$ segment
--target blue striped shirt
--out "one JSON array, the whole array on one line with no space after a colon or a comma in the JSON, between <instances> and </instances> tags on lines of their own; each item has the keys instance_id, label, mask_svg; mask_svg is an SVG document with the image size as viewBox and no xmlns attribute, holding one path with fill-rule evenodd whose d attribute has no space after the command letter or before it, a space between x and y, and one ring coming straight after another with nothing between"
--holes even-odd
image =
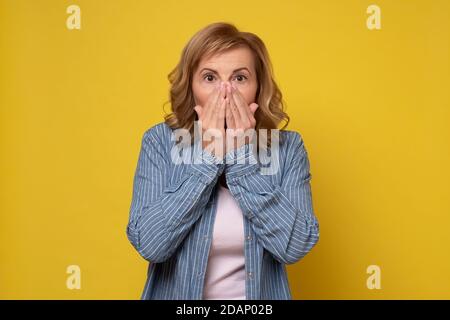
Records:
<instances>
[{"instance_id":1,"label":"blue striped shirt","mask_svg":"<svg viewBox=\"0 0 450 320\"><path fill-rule=\"evenodd\" d=\"M313 211L310 182L311 177L308 156L301 135L294 131L280 130L279 159L279 169L271 175L261 173L261 163L257 161L251 147L247 144L226 154L225 161L220 161L204 149L192 155L201 159L201 163L185 163L177 164L172 161L171 153L176 142L171 128L163 121L146 130L143 136L133 184L133 190L127 232L128 239L140 255L149 262L147 277L141 299L176 300L180 299L201 300L216 210L218 178L224 171L229 190L237 201L244 215L245 251L245 263L246 277L245 284L246 300L267 299L292 299L285 265L301 260L319 240L319 228L318 221ZM246 163L229 163L237 159L245 159Z\"/></svg>"}]
</instances>

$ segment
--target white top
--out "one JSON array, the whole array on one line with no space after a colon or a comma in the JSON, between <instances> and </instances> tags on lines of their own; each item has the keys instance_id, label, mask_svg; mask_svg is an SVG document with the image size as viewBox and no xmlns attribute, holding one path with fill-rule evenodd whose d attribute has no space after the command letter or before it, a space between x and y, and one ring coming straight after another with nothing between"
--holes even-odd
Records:
<instances>
[{"instance_id":1,"label":"white top","mask_svg":"<svg viewBox=\"0 0 450 320\"><path fill-rule=\"evenodd\" d=\"M219 184L218 192L217 209L214 224L213 238L211 244L205 278L203 294L203 299L223 299L246 300L245 287L245 266L244 243L244 235L243 214L237 202L229 190Z\"/></svg>"}]
</instances>

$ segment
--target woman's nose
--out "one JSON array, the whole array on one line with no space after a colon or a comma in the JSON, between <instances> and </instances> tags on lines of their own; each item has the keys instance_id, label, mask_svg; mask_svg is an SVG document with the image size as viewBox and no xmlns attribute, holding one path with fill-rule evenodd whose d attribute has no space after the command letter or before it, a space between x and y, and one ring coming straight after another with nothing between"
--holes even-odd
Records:
<instances>
[{"instance_id":1,"label":"woman's nose","mask_svg":"<svg viewBox=\"0 0 450 320\"><path fill-rule=\"evenodd\" d=\"M226 97L227 87L228 84L229 86L229 82L227 81L221 81L217 83L217 89L219 89L220 90L223 86L223 88L225 92L224 97Z\"/></svg>"},{"instance_id":2,"label":"woman's nose","mask_svg":"<svg viewBox=\"0 0 450 320\"><path fill-rule=\"evenodd\" d=\"M231 90L231 83L228 81L224 81L220 82L224 85L225 93L225 97L226 95L229 90L230 88Z\"/></svg>"}]
</instances>

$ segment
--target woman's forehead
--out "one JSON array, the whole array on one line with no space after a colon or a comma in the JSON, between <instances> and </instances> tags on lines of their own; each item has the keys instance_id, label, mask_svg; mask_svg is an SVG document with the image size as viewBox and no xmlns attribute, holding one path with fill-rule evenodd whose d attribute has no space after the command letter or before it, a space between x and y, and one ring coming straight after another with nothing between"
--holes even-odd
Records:
<instances>
[{"instance_id":1,"label":"woman's forehead","mask_svg":"<svg viewBox=\"0 0 450 320\"><path fill-rule=\"evenodd\" d=\"M231 69L235 68L236 69L245 67L250 69L253 68L253 55L249 48L244 47L242 48L236 48L213 54L203 57L200 61L199 65L199 69L207 68L218 71L217 69L222 69L225 67Z\"/></svg>"}]
</instances>

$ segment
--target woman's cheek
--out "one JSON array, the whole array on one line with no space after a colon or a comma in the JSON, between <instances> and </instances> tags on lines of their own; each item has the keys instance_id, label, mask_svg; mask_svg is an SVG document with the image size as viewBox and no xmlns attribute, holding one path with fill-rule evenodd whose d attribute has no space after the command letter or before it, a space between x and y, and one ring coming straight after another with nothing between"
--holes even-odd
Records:
<instances>
[{"instance_id":1,"label":"woman's cheek","mask_svg":"<svg viewBox=\"0 0 450 320\"><path fill-rule=\"evenodd\" d=\"M216 87L220 87L220 83L219 85L213 84L205 84L207 85L203 85L200 89L202 97L206 100L207 100L210 95L214 93Z\"/></svg>"},{"instance_id":2,"label":"woman's cheek","mask_svg":"<svg viewBox=\"0 0 450 320\"><path fill-rule=\"evenodd\" d=\"M256 90L254 90L251 88L245 88L245 90L238 88L239 91L244 98L244 99L248 105L254 102L256 98L255 96L256 94Z\"/></svg>"},{"instance_id":3,"label":"woman's cheek","mask_svg":"<svg viewBox=\"0 0 450 320\"><path fill-rule=\"evenodd\" d=\"M205 90L201 93L201 97L202 105L204 106L208 100L210 96L214 91L213 89L207 89L209 90Z\"/></svg>"},{"instance_id":4,"label":"woman's cheek","mask_svg":"<svg viewBox=\"0 0 450 320\"><path fill-rule=\"evenodd\" d=\"M204 106L207 101L210 94L214 91L214 87L210 84L206 85L202 83L198 83L195 87L194 95L197 104Z\"/></svg>"},{"instance_id":5,"label":"woman's cheek","mask_svg":"<svg viewBox=\"0 0 450 320\"><path fill-rule=\"evenodd\" d=\"M244 98L247 103L248 104L253 103L256 98L257 85L252 82L238 83L240 82L234 82L234 85L238 90Z\"/></svg>"}]
</instances>

